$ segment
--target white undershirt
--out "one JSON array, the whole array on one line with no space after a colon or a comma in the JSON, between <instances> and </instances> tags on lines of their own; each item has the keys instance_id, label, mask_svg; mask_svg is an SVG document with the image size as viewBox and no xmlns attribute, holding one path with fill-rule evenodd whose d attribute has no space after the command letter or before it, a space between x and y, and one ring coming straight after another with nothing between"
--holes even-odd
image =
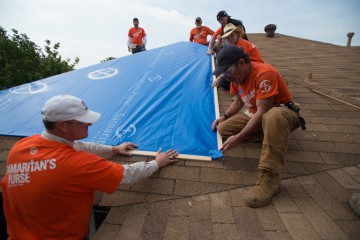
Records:
<instances>
[{"instance_id":1,"label":"white undershirt","mask_svg":"<svg viewBox=\"0 0 360 240\"><path fill-rule=\"evenodd\" d=\"M140 180L149 176L158 170L158 166L157 161L153 160L148 162L142 161L144 162L138 162L131 164L123 164L124 170L124 175L120 183L121 184L131 184L140 181ZM40 135L44 138L50 140L64 143L69 145L78 151L84 151L96 154L108 154L112 153L112 146L108 145L98 144L100 143L86 142L70 141L61 137L57 136L46 131L42 131L44 132Z\"/></svg>"}]
</instances>

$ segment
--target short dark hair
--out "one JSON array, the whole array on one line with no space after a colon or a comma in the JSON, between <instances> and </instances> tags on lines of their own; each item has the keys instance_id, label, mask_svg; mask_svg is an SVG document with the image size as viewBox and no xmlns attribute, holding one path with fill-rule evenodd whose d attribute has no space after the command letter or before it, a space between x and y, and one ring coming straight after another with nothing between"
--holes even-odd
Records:
<instances>
[{"instance_id":1,"label":"short dark hair","mask_svg":"<svg viewBox=\"0 0 360 240\"><path fill-rule=\"evenodd\" d=\"M56 122L51 122L44 119L43 118L43 123L46 129L49 130L54 130L55 128L55 126Z\"/></svg>"},{"instance_id":2,"label":"short dark hair","mask_svg":"<svg viewBox=\"0 0 360 240\"><path fill-rule=\"evenodd\" d=\"M138 18L133 18L133 21L139 21Z\"/></svg>"}]
</instances>

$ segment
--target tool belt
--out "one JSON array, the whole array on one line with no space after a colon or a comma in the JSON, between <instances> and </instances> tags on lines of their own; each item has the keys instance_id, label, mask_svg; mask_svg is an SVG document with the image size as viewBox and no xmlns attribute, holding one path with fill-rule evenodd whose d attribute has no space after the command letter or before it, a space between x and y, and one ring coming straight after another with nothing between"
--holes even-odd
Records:
<instances>
[{"instance_id":1,"label":"tool belt","mask_svg":"<svg viewBox=\"0 0 360 240\"><path fill-rule=\"evenodd\" d=\"M300 126L302 130L306 130L306 123L305 119L300 116L300 108L294 104L294 103L290 101L290 102L283 104L275 104L274 107L282 107L286 106L287 107L291 110L297 113L298 115Z\"/></svg>"}]
</instances>

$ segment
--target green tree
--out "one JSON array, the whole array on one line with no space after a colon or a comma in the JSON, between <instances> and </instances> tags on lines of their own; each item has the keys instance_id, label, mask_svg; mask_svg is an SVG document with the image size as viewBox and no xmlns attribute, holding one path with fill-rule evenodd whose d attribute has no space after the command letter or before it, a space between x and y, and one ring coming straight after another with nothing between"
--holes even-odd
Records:
<instances>
[{"instance_id":1,"label":"green tree","mask_svg":"<svg viewBox=\"0 0 360 240\"><path fill-rule=\"evenodd\" d=\"M103 62L104 62L116 59L115 57L108 57L105 59L100 61Z\"/></svg>"},{"instance_id":2,"label":"green tree","mask_svg":"<svg viewBox=\"0 0 360 240\"><path fill-rule=\"evenodd\" d=\"M50 39L45 41L46 45L43 53L42 49L29 39L27 35L23 33L20 34L17 30L13 29L11 35L7 34L6 30L0 26L0 89L4 89L55 75L74 70L74 66L80 61L79 58L75 58L74 62L70 63L70 59L63 60L58 51L60 47L60 43L56 43L52 47Z\"/></svg>"}]
</instances>

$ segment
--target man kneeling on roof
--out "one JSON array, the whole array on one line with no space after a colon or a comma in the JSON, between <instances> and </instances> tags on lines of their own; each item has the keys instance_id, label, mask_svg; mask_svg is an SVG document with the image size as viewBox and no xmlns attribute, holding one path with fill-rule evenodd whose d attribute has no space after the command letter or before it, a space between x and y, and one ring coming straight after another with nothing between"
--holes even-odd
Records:
<instances>
[{"instance_id":1,"label":"man kneeling on roof","mask_svg":"<svg viewBox=\"0 0 360 240\"><path fill-rule=\"evenodd\" d=\"M299 108L293 104L291 94L284 80L276 69L269 64L258 62L251 62L248 54L244 53L242 48L232 45L227 45L218 52L216 68L213 75L222 75L231 81L230 92L235 95L235 99L230 105L223 115L212 123L212 129L218 131L222 137L227 138L220 150L226 151L243 142L250 139L255 135L263 133L263 144L258 167L260 172L258 181L254 187L246 193L245 200L246 204L251 207L261 207L267 205L275 194L280 190L280 173L284 166L284 157L288 147L290 132L301 126L305 127L303 119L299 115ZM239 113L246 106L249 110L250 114Z\"/></svg>"}]
</instances>

